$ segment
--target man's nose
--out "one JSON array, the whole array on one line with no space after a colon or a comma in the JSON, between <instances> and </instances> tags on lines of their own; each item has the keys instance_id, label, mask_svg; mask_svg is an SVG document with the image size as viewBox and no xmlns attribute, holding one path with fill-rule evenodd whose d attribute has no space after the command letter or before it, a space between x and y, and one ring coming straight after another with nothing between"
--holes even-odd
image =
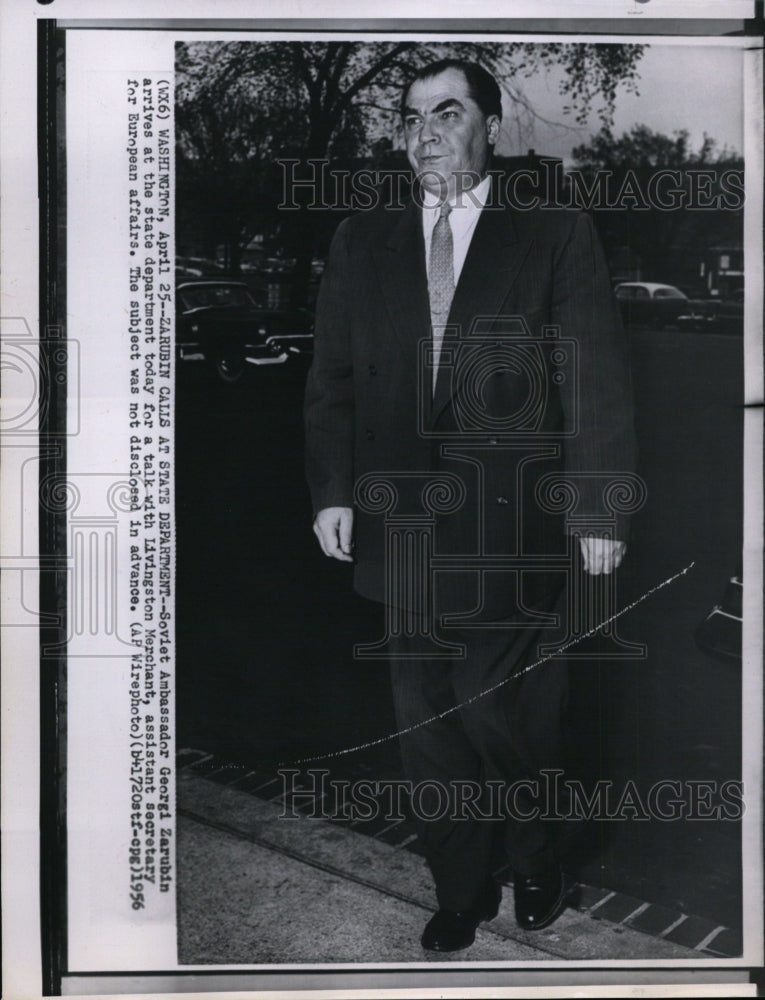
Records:
<instances>
[{"instance_id":1,"label":"man's nose","mask_svg":"<svg viewBox=\"0 0 765 1000\"><path fill-rule=\"evenodd\" d=\"M432 120L425 120L421 128L419 139L421 144L438 142L440 139L437 129L434 128Z\"/></svg>"}]
</instances>

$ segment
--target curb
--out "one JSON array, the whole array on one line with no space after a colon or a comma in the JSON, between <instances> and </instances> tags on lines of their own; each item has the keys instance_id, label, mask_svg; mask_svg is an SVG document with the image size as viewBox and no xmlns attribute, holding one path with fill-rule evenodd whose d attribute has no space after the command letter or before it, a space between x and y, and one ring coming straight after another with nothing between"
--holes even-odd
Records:
<instances>
[{"instance_id":1,"label":"curb","mask_svg":"<svg viewBox=\"0 0 765 1000\"><path fill-rule=\"evenodd\" d=\"M696 951L700 956L720 958L740 957L744 948L741 932L701 917L642 900L618 891L574 881L565 894L567 907L596 921L603 921L616 927L637 931L647 936ZM282 781L276 768L263 768L248 770L242 765L229 762L217 755L193 748L185 748L178 751L177 764L179 772L186 772L273 804L286 805ZM423 856L412 822L407 819L390 822L378 816L370 820L352 820L337 815L326 818L328 822L346 827L360 834L376 839L394 848ZM344 779L369 778L373 770L367 765L360 763L342 773ZM505 865L493 874L505 886L512 886L510 868ZM299 813L305 813L309 808L304 804L293 803L292 808Z\"/></svg>"}]
</instances>

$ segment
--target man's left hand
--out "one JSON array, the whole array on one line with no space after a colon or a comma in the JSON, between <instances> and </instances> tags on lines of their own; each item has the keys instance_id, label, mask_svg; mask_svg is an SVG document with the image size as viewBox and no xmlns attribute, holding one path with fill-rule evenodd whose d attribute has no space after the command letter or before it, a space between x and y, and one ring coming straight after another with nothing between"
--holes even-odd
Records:
<instances>
[{"instance_id":1,"label":"man's left hand","mask_svg":"<svg viewBox=\"0 0 765 1000\"><path fill-rule=\"evenodd\" d=\"M584 571L595 576L601 573L609 574L620 565L626 551L626 544L622 541L596 537L580 538L580 545L584 563Z\"/></svg>"}]
</instances>

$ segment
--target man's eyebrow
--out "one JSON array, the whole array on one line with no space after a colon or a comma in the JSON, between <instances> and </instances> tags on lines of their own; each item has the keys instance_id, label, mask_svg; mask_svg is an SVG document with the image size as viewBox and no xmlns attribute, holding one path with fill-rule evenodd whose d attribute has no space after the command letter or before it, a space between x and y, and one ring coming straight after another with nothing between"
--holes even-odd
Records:
<instances>
[{"instance_id":1,"label":"man's eyebrow","mask_svg":"<svg viewBox=\"0 0 765 1000\"><path fill-rule=\"evenodd\" d=\"M433 113L437 113L446 110L450 107L455 106L464 109L464 105L456 98L448 98L441 102L433 109ZM409 115L420 115L422 112L418 109L407 106L404 108L403 115L405 117Z\"/></svg>"},{"instance_id":2,"label":"man's eyebrow","mask_svg":"<svg viewBox=\"0 0 765 1000\"><path fill-rule=\"evenodd\" d=\"M464 108L464 106L457 98L448 98L437 105L432 112L437 113L446 110L451 106L455 106L460 108Z\"/></svg>"}]
</instances>

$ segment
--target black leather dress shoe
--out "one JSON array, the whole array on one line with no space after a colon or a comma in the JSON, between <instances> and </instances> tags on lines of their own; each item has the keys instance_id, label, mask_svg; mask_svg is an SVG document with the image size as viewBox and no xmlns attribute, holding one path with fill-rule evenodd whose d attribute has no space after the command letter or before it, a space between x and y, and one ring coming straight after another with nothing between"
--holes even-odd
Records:
<instances>
[{"instance_id":1,"label":"black leather dress shoe","mask_svg":"<svg viewBox=\"0 0 765 1000\"><path fill-rule=\"evenodd\" d=\"M521 928L528 931L541 929L550 925L560 915L564 893L564 881L560 866L556 864L540 872L530 875L523 875L515 872L513 878L516 921Z\"/></svg>"},{"instance_id":2,"label":"black leather dress shoe","mask_svg":"<svg viewBox=\"0 0 765 1000\"><path fill-rule=\"evenodd\" d=\"M450 952L464 949L474 942L477 925L484 920L491 920L497 915L501 898L501 887L491 879L484 887L473 906L463 911L439 910L431 919L426 926L421 939L422 947L428 950L442 952Z\"/></svg>"}]
</instances>

